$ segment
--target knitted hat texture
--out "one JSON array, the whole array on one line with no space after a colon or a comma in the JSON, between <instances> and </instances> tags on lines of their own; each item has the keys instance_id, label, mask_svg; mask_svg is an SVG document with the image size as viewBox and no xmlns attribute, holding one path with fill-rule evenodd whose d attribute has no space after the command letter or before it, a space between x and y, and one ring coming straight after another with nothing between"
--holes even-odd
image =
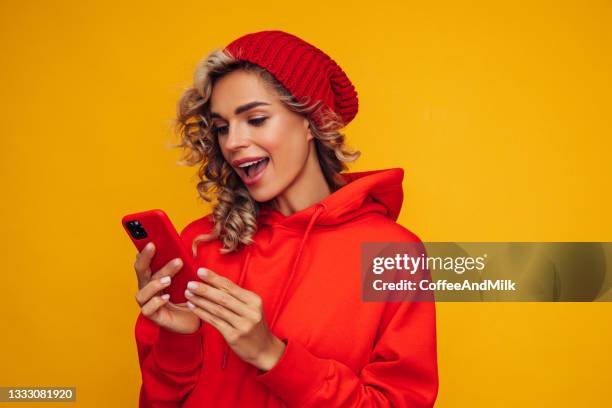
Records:
<instances>
[{"instance_id":1,"label":"knitted hat texture","mask_svg":"<svg viewBox=\"0 0 612 408\"><path fill-rule=\"evenodd\" d=\"M346 126L356 115L358 110L358 99L356 90L346 74L334 60L321 50L296 36L279 30L271 30L246 34L236 39L224 48L237 60L245 60L258 65L266 69L300 102L306 97L312 102L321 101L341 117ZM320 124L320 117L312 117L316 124Z\"/></svg>"}]
</instances>

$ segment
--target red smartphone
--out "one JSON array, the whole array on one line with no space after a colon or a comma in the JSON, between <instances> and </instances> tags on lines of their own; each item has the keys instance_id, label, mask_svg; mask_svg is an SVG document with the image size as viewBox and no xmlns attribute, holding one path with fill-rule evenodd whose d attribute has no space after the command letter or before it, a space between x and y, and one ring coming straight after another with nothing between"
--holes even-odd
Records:
<instances>
[{"instance_id":1,"label":"red smartphone","mask_svg":"<svg viewBox=\"0 0 612 408\"><path fill-rule=\"evenodd\" d=\"M186 302L187 300L184 294L188 282L197 278L195 263L187 245L183 242L169 218L163 210L155 209L147 211L125 215L122 219L122 225L139 252L143 249L148 242L152 242L155 246L155 253L150 263L152 275L174 258L181 258L183 262L182 269L172 277L172 283L161 292L170 294L170 302L177 304Z\"/></svg>"}]
</instances>

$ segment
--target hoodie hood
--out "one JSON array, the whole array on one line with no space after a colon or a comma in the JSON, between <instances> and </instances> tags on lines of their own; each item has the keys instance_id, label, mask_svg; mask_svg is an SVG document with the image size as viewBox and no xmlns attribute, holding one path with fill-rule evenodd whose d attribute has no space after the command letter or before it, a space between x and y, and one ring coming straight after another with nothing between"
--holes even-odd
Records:
<instances>
[{"instance_id":1,"label":"hoodie hood","mask_svg":"<svg viewBox=\"0 0 612 408\"><path fill-rule=\"evenodd\" d=\"M269 322L269 328L273 329L289 297L289 291L295 278L299 263L310 233L316 225L327 226L345 224L366 214L379 213L395 222L398 218L403 200L403 189L402 184L404 172L401 168L386 169L361 172L343 173L341 175L347 184L317 203L307 208L286 216L277 210L269 206L263 205L260 209L258 217L258 228L280 226L301 232L301 239L294 256L290 272L281 284L281 293L273 308L273 314ZM246 253L237 284L243 286L247 273L252 251L250 244L246 249ZM226 368L229 346L225 344L222 362L222 369Z\"/></svg>"},{"instance_id":2,"label":"hoodie hood","mask_svg":"<svg viewBox=\"0 0 612 408\"><path fill-rule=\"evenodd\" d=\"M367 213L379 213L394 221L398 218L403 200L403 189L402 184L404 172L401 168L346 173L340 174L347 184L312 206L287 216L268 206L262 206L258 219L259 226L280 224L288 228L299 230L306 229L319 207L316 224L328 226L346 223Z\"/></svg>"}]
</instances>

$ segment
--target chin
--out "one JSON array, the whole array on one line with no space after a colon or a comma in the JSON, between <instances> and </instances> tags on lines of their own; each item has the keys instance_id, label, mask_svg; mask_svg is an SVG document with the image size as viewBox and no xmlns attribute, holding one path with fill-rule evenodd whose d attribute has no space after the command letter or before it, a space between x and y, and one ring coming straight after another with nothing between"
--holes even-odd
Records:
<instances>
[{"instance_id":1,"label":"chin","mask_svg":"<svg viewBox=\"0 0 612 408\"><path fill-rule=\"evenodd\" d=\"M256 201L260 203L269 201L276 197L279 193L274 189L268 188L261 186L257 186L259 187L247 188L251 197Z\"/></svg>"}]
</instances>

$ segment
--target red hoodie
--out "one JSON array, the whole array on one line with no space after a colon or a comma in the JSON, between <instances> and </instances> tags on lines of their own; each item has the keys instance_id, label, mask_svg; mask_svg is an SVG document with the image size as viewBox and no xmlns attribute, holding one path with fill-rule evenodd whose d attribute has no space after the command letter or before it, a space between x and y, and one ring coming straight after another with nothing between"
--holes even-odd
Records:
<instances>
[{"instance_id":1,"label":"red hoodie","mask_svg":"<svg viewBox=\"0 0 612 408\"><path fill-rule=\"evenodd\" d=\"M287 344L284 353L272 370L264 372L241 360L229 347L220 333L212 326L203 322L200 331L187 335L167 331L140 314L136 323L136 338L143 383L140 394L140 407L397 407L432 407L436 398L438 387L435 317L435 304L431 302L363 302L361 293L360 244L368 241L391 242L421 242L417 236L396 222L403 200L403 169L393 169L342 174L348 184L310 207L287 216L268 208L261 208L254 243L230 254L220 255L221 241L198 243L196 265L207 267L260 296L270 330ZM188 247L196 236L212 229L211 217L207 215L188 224L180 234Z\"/></svg>"}]
</instances>

